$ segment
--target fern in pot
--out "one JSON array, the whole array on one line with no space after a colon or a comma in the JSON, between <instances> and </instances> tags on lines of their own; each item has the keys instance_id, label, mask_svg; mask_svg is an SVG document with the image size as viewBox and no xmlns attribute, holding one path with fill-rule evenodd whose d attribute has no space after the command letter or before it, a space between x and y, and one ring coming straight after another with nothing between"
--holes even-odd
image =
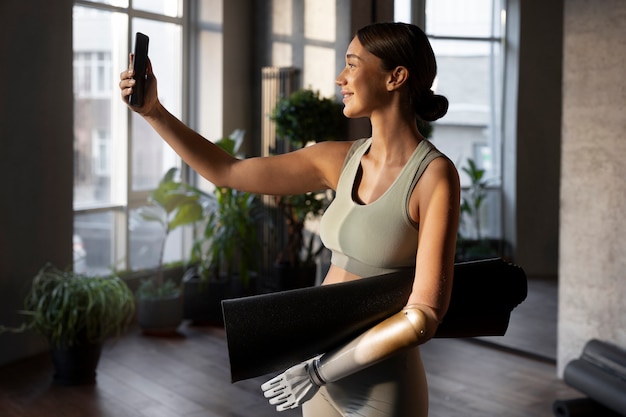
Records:
<instances>
[{"instance_id":1,"label":"fern in pot","mask_svg":"<svg viewBox=\"0 0 626 417\"><path fill-rule=\"evenodd\" d=\"M24 309L19 312L27 318L21 326L17 328L0 327L0 332L19 332L33 330L47 339L51 349L55 371L53 379L56 384L64 385L95 384L96 370L100 356L102 344L107 338L120 336L132 321L134 316L135 306L133 294L124 281L115 275L105 276L89 276L59 269L47 263L34 277L24 302Z\"/></svg>"}]
</instances>

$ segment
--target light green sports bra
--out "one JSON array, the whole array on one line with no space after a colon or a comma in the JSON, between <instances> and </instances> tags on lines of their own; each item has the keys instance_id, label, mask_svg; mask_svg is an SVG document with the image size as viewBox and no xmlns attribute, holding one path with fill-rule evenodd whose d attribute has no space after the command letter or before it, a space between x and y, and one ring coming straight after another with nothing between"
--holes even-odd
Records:
<instances>
[{"instance_id":1,"label":"light green sports bra","mask_svg":"<svg viewBox=\"0 0 626 417\"><path fill-rule=\"evenodd\" d=\"M320 236L325 246L332 251L331 263L361 277L373 276L414 267L418 240L418 225L409 218L409 198L417 182L428 165L433 159L444 156L428 140L422 140L392 185L375 201L369 204L361 204L354 201L352 196L361 159L371 146L371 138L356 140L346 157L338 183L335 197L323 215L320 226Z\"/></svg>"}]
</instances>

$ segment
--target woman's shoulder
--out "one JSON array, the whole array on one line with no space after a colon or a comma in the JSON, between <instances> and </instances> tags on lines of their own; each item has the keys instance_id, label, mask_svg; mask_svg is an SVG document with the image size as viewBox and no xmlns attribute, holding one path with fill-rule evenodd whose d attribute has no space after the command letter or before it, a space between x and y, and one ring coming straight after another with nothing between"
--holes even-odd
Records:
<instances>
[{"instance_id":1,"label":"woman's shoulder","mask_svg":"<svg viewBox=\"0 0 626 417\"><path fill-rule=\"evenodd\" d=\"M308 147L307 151L311 152L310 156L317 161L329 184L331 189L335 189L338 180L345 163L349 156L359 144L360 140L354 141L328 141L316 143L315 145Z\"/></svg>"},{"instance_id":2,"label":"woman's shoulder","mask_svg":"<svg viewBox=\"0 0 626 417\"><path fill-rule=\"evenodd\" d=\"M440 154L430 161L423 173L422 177L418 183L422 189L431 189L443 183L448 184L448 186L451 190L456 191L460 190L460 184L458 171L454 163L444 154Z\"/></svg>"},{"instance_id":3,"label":"woman's shoulder","mask_svg":"<svg viewBox=\"0 0 626 417\"><path fill-rule=\"evenodd\" d=\"M349 149L353 147L357 147L362 144L369 140L367 137L362 139L353 140L331 141L325 141L317 143L316 146L322 146L335 149L337 150L342 149Z\"/></svg>"},{"instance_id":4,"label":"woman's shoulder","mask_svg":"<svg viewBox=\"0 0 626 417\"><path fill-rule=\"evenodd\" d=\"M342 141L326 141L317 143L312 147L316 148L316 152L318 152L330 158L334 157L342 162L349 154L359 147L359 145L363 143L363 138L358 140Z\"/></svg>"}]
</instances>

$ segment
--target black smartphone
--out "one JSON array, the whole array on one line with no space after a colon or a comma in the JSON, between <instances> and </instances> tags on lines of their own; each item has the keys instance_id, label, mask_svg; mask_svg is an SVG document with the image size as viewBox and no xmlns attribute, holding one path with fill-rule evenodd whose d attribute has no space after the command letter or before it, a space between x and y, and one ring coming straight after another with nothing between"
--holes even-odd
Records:
<instances>
[{"instance_id":1,"label":"black smartphone","mask_svg":"<svg viewBox=\"0 0 626 417\"><path fill-rule=\"evenodd\" d=\"M149 36L137 31L135 40L134 55L133 62L134 78L136 82L133 88L133 92L129 98L129 103L134 106L142 106L144 101L145 88L146 72L148 53Z\"/></svg>"}]
</instances>

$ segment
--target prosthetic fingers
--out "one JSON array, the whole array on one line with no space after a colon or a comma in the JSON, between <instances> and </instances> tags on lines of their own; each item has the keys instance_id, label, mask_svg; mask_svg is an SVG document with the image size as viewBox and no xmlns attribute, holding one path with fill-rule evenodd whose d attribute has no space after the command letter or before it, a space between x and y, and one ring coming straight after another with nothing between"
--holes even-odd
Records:
<instances>
[{"instance_id":1,"label":"prosthetic fingers","mask_svg":"<svg viewBox=\"0 0 626 417\"><path fill-rule=\"evenodd\" d=\"M381 361L391 356L402 349L413 347L425 342L433 336L439 322L430 307L411 305L379 323L350 342L330 352L315 357L291 367L281 374L263 384L261 388L271 404L276 406L277 412L297 407L312 398L321 386L329 382L333 382L352 374Z\"/></svg>"},{"instance_id":2,"label":"prosthetic fingers","mask_svg":"<svg viewBox=\"0 0 626 417\"><path fill-rule=\"evenodd\" d=\"M315 372L314 362L319 361L319 356L291 367L281 374L263 384L261 387L264 392L265 397L269 399L269 403L276 406L278 412L298 407L303 403L311 399L317 392L320 386L324 385L326 382L311 374Z\"/></svg>"}]
</instances>

